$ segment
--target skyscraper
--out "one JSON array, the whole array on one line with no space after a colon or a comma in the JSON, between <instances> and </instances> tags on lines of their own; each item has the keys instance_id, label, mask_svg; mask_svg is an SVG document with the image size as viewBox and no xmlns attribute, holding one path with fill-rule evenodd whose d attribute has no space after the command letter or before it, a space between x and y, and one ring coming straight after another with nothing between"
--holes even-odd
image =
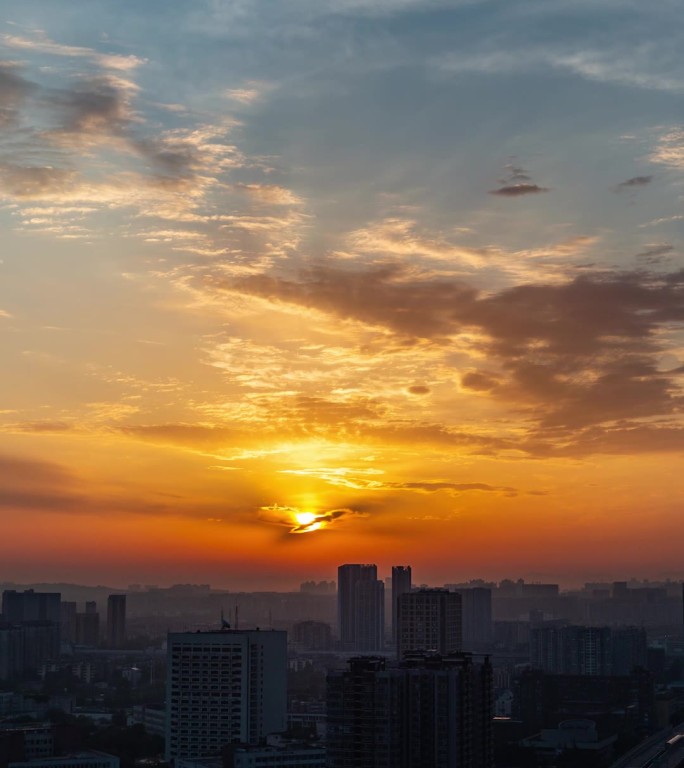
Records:
<instances>
[{"instance_id":1,"label":"skyscraper","mask_svg":"<svg viewBox=\"0 0 684 768\"><path fill-rule=\"evenodd\" d=\"M13 660L8 665L16 670L17 658L16 653L17 643L21 642L22 650L21 671L34 670L42 663L49 660L59 657L60 647L61 615L61 593L36 592L32 589L22 592L7 590L2 593L2 617L9 627L19 628L19 633L8 630L6 637L10 644ZM21 641L16 640L21 635Z\"/></svg>"},{"instance_id":2,"label":"skyscraper","mask_svg":"<svg viewBox=\"0 0 684 768\"><path fill-rule=\"evenodd\" d=\"M61 593L36 592L30 589L23 592L12 590L4 590L2 598L2 613L4 621L15 624L31 621L48 621L59 625L61 618L60 610L61 598Z\"/></svg>"},{"instance_id":3,"label":"skyscraper","mask_svg":"<svg viewBox=\"0 0 684 768\"><path fill-rule=\"evenodd\" d=\"M411 592L412 584L412 572L410 566L392 566L392 573L391 595L392 605L392 637L394 642L395 648L398 647L398 635L397 612L398 601L402 594Z\"/></svg>"},{"instance_id":4,"label":"skyscraper","mask_svg":"<svg viewBox=\"0 0 684 768\"><path fill-rule=\"evenodd\" d=\"M400 660L407 651L429 651L445 654L461 651L462 645L461 608L461 595L444 589L423 589L402 594L398 600L397 620L398 624L398 642L397 653Z\"/></svg>"},{"instance_id":5,"label":"skyscraper","mask_svg":"<svg viewBox=\"0 0 684 768\"><path fill-rule=\"evenodd\" d=\"M270 733L284 731L286 724L286 692L287 646L286 633L282 631L236 630L169 634L167 648L167 686L166 759L198 757L220 753L223 746L234 742L256 744Z\"/></svg>"},{"instance_id":6,"label":"skyscraper","mask_svg":"<svg viewBox=\"0 0 684 768\"><path fill-rule=\"evenodd\" d=\"M361 564L345 564L338 567L338 628L340 637L341 649L345 651L377 651L384 649L384 584L377 579L377 565Z\"/></svg>"},{"instance_id":7,"label":"skyscraper","mask_svg":"<svg viewBox=\"0 0 684 768\"><path fill-rule=\"evenodd\" d=\"M467 651L479 650L490 646L492 641L492 596L491 589L482 587L474 587L458 590L462 600L462 614L463 648Z\"/></svg>"},{"instance_id":8,"label":"skyscraper","mask_svg":"<svg viewBox=\"0 0 684 768\"><path fill-rule=\"evenodd\" d=\"M493 700L492 695L492 670L488 660L477 664L469 654L440 655L419 653L409 655L400 667L388 668L384 659L369 657L351 659L348 670L332 672L328 677L328 752L330 768L490 768L493 762L492 735Z\"/></svg>"},{"instance_id":9,"label":"skyscraper","mask_svg":"<svg viewBox=\"0 0 684 768\"><path fill-rule=\"evenodd\" d=\"M560 627L552 625L532 628L530 643L530 660L533 666L544 671L556 674L575 675L609 675L613 673L612 642L611 628L607 627L567 626Z\"/></svg>"},{"instance_id":10,"label":"skyscraper","mask_svg":"<svg viewBox=\"0 0 684 768\"><path fill-rule=\"evenodd\" d=\"M107 603L107 643L110 648L120 648L124 647L126 636L126 594L109 595Z\"/></svg>"}]
</instances>

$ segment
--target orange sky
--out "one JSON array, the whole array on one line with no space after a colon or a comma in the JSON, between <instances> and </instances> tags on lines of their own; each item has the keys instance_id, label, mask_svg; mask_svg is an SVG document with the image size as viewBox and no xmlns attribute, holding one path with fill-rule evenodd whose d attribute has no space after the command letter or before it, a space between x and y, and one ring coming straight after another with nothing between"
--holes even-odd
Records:
<instances>
[{"instance_id":1,"label":"orange sky","mask_svg":"<svg viewBox=\"0 0 684 768\"><path fill-rule=\"evenodd\" d=\"M58 13L46 0L12 0L0 33L0 490L2 579L110 584L198 582L233 588L296 588L304 578L333 579L339 563L412 564L417 582L442 583L476 577L558 579L566 583L634 576L681 578L684 424L682 417L684 286L682 263L684 136L676 121L682 50L664 8L649 17L661 54L657 59L632 55L640 8L618 15L622 0L601 9L571 3L579 23L560 28L548 5L530 1L526 18L480 3L419 3L409 0L301 0L278 9L257 0L241 10L225 2L170 3L161 17L148 4L101 2L91 14L76 0Z\"/></svg>"}]
</instances>

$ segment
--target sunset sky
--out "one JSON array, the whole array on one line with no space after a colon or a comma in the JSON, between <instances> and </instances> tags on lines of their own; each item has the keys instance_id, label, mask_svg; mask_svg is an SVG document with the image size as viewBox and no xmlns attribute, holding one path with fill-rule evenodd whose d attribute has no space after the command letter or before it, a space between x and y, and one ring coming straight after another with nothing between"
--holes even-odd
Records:
<instances>
[{"instance_id":1,"label":"sunset sky","mask_svg":"<svg viewBox=\"0 0 684 768\"><path fill-rule=\"evenodd\" d=\"M583 580L631 576L682 578L684 486L682 391L684 368L684 24L676 0L20 0L4 0L0 25L0 578L110 584L200 582L227 587L295 589L303 578L334 578L339 563L412 564L416 580L436 584L475 577Z\"/></svg>"}]
</instances>

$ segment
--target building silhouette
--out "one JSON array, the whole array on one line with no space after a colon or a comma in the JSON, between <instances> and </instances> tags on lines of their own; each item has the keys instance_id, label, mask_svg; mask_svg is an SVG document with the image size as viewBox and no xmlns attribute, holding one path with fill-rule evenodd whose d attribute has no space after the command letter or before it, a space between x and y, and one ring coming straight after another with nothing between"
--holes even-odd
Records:
<instances>
[{"instance_id":1,"label":"building silhouette","mask_svg":"<svg viewBox=\"0 0 684 768\"><path fill-rule=\"evenodd\" d=\"M349 660L349 670L332 672L328 675L328 768L490 768L493 764L492 725L493 710L492 691L492 670L488 658L477 664L469 654L442 655L423 653L410 654L400 666L390 668L384 658L360 657Z\"/></svg>"},{"instance_id":2,"label":"building silhouette","mask_svg":"<svg viewBox=\"0 0 684 768\"><path fill-rule=\"evenodd\" d=\"M36 592L31 589L21 592L14 590L4 590L2 597L2 620L0 634L0 679L8 679L28 671L34 671L44 662L58 658L60 650L61 612L61 593Z\"/></svg>"},{"instance_id":3,"label":"building silhouette","mask_svg":"<svg viewBox=\"0 0 684 768\"><path fill-rule=\"evenodd\" d=\"M95 601L87 601L85 604L85 611L76 613L75 620L75 641L77 645L81 645L89 647L98 647L100 640L100 618Z\"/></svg>"},{"instance_id":4,"label":"building silhouette","mask_svg":"<svg viewBox=\"0 0 684 768\"><path fill-rule=\"evenodd\" d=\"M233 743L257 744L269 734L286 730L286 694L287 640L285 631L226 630L216 631L168 634L167 650L166 759L189 758L220 754L224 746Z\"/></svg>"},{"instance_id":5,"label":"building silhouette","mask_svg":"<svg viewBox=\"0 0 684 768\"><path fill-rule=\"evenodd\" d=\"M398 601L402 594L411 593L412 585L412 571L410 566L392 566L391 591L392 611L391 615L392 623L392 637L395 648L398 648L398 626L397 617Z\"/></svg>"},{"instance_id":6,"label":"building silhouette","mask_svg":"<svg viewBox=\"0 0 684 768\"><path fill-rule=\"evenodd\" d=\"M462 599L462 625L463 647L465 651L471 651L487 649L491 646L493 629L492 612L492 590L484 587L472 587L467 589L458 589Z\"/></svg>"},{"instance_id":7,"label":"building silhouette","mask_svg":"<svg viewBox=\"0 0 684 768\"><path fill-rule=\"evenodd\" d=\"M107 645L111 648L120 648L124 647L126 638L126 594L114 594L108 596L107 607Z\"/></svg>"},{"instance_id":8,"label":"building silhouette","mask_svg":"<svg viewBox=\"0 0 684 768\"><path fill-rule=\"evenodd\" d=\"M377 566L369 564L345 564L338 567L338 626L341 650L366 652L383 650L384 646L384 583L377 579Z\"/></svg>"},{"instance_id":9,"label":"building silhouette","mask_svg":"<svg viewBox=\"0 0 684 768\"><path fill-rule=\"evenodd\" d=\"M430 651L442 654L458 653L462 647L461 597L458 593L450 592L445 589L423 589L402 594L397 601L398 657L401 660L407 651Z\"/></svg>"},{"instance_id":10,"label":"building silhouette","mask_svg":"<svg viewBox=\"0 0 684 768\"><path fill-rule=\"evenodd\" d=\"M4 621L14 624L18 624L29 621L49 621L59 625L60 621L60 613L61 593L36 592L31 589L23 592L12 590L4 590L2 600L2 613Z\"/></svg>"}]
</instances>

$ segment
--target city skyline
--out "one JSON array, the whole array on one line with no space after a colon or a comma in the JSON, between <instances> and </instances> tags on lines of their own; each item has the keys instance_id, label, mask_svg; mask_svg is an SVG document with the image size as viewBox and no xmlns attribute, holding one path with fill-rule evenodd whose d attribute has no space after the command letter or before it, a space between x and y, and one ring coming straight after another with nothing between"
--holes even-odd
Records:
<instances>
[{"instance_id":1,"label":"city skyline","mask_svg":"<svg viewBox=\"0 0 684 768\"><path fill-rule=\"evenodd\" d=\"M419 581L441 584L474 576L497 580L508 575L573 584L624 576L682 579L681 537L684 339L682 61L678 7L668 0L646 7L631 0L500 3L493 0L344 0L149 2L9 0L0 19L0 333L4 349L0 393L0 555L7 579L111 584L201 582L261 589L331 576L339 563L377 563L384 575L396 563L411 563Z\"/></svg>"}]
</instances>

